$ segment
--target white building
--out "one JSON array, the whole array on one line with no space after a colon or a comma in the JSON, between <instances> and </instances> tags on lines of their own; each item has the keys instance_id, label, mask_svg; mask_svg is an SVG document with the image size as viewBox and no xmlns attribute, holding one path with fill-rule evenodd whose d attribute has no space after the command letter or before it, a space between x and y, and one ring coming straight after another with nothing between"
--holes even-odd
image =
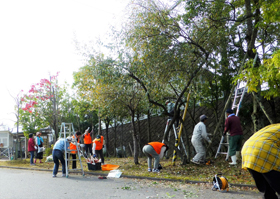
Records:
<instances>
[{"instance_id":1,"label":"white building","mask_svg":"<svg viewBox=\"0 0 280 199\"><path fill-rule=\"evenodd\" d=\"M0 158L6 158L11 159L12 154L13 150L13 136L9 128L3 125L1 125L0 128Z\"/></svg>"}]
</instances>

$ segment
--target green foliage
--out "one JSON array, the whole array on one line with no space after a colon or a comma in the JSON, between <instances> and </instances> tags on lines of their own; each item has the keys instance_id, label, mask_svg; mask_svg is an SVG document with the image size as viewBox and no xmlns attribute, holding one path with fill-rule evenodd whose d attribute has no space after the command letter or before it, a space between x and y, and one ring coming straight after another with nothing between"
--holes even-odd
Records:
<instances>
[{"instance_id":1,"label":"green foliage","mask_svg":"<svg viewBox=\"0 0 280 199\"><path fill-rule=\"evenodd\" d=\"M44 153L45 153L46 156L48 156L52 154L52 148L46 148Z\"/></svg>"},{"instance_id":2,"label":"green foliage","mask_svg":"<svg viewBox=\"0 0 280 199\"><path fill-rule=\"evenodd\" d=\"M251 60L247 62L243 71L236 79L241 79L247 82L248 90L248 92L260 92L260 86L259 88L260 83L264 84L267 83L268 87L269 88L265 90L260 93L266 98L269 99L272 97L279 97L280 95L280 83L279 85L280 79L280 50L279 50L275 52L274 52L271 59L266 59L263 64L258 67L253 67L253 61Z\"/></svg>"}]
</instances>

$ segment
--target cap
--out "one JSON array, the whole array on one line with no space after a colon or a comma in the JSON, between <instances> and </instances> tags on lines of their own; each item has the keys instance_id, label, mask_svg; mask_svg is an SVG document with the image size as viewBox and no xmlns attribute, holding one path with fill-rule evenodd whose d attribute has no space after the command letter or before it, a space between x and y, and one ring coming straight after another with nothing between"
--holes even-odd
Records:
<instances>
[{"instance_id":1,"label":"cap","mask_svg":"<svg viewBox=\"0 0 280 199\"><path fill-rule=\"evenodd\" d=\"M41 133L39 132L37 132L36 135L37 136Z\"/></svg>"},{"instance_id":2,"label":"cap","mask_svg":"<svg viewBox=\"0 0 280 199\"><path fill-rule=\"evenodd\" d=\"M232 114L233 112L234 111L230 108L226 110L226 113Z\"/></svg>"},{"instance_id":3,"label":"cap","mask_svg":"<svg viewBox=\"0 0 280 199\"><path fill-rule=\"evenodd\" d=\"M34 133L30 133L29 136L29 138L32 138L33 134Z\"/></svg>"},{"instance_id":4,"label":"cap","mask_svg":"<svg viewBox=\"0 0 280 199\"><path fill-rule=\"evenodd\" d=\"M201 115L200 117L200 121L205 121L203 120L207 119L209 118L205 115Z\"/></svg>"},{"instance_id":5,"label":"cap","mask_svg":"<svg viewBox=\"0 0 280 199\"><path fill-rule=\"evenodd\" d=\"M97 135L96 138L99 139L102 137L99 135Z\"/></svg>"},{"instance_id":6,"label":"cap","mask_svg":"<svg viewBox=\"0 0 280 199\"><path fill-rule=\"evenodd\" d=\"M166 100L165 103L166 104L170 102L170 100Z\"/></svg>"}]
</instances>

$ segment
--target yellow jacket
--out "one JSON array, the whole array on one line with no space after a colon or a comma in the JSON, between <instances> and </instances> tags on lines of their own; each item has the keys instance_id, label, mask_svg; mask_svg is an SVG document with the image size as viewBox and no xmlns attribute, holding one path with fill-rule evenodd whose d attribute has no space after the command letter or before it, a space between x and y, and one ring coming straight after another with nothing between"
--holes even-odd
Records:
<instances>
[{"instance_id":1,"label":"yellow jacket","mask_svg":"<svg viewBox=\"0 0 280 199\"><path fill-rule=\"evenodd\" d=\"M271 171L271 170L280 171L280 157L279 159L280 151L280 123L276 124L273 124L265 127L254 134L246 141L242 149L242 168L249 168L256 171L261 173L265 173Z\"/></svg>"}]
</instances>

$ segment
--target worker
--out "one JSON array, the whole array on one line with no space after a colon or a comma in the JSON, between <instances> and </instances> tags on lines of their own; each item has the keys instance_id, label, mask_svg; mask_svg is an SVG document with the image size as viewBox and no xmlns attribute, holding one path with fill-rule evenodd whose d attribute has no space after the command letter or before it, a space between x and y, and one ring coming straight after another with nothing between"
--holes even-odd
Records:
<instances>
[{"instance_id":1,"label":"worker","mask_svg":"<svg viewBox=\"0 0 280 199\"><path fill-rule=\"evenodd\" d=\"M43 157L43 144L44 142L42 137L41 136L41 132L37 132L36 135L35 144L36 142L37 150L36 156L34 162L35 164L38 158L39 160L40 161L38 162L43 163L42 161Z\"/></svg>"},{"instance_id":2,"label":"worker","mask_svg":"<svg viewBox=\"0 0 280 199\"><path fill-rule=\"evenodd\" d=\"M55 144L53 148L53 152L52 153L54 164L53 173L53 177L56 177L58 172L59 166L59 159L62 165L62 177L65 177L66 175L65 160L63 154L65 150L65 142L66 144L66 150L70 150L69 140L70 141L73 139L70 137L68 137L67 140L63 139L59 139Z\"/></svg>"},{"instance_id":3,"label":"worker","mask_svg":"<svg viewBox=\"0 0 280 199\"><path fill-rule=\"evenodd\" d=\"M92 132L93 134L92 130L90 133L89 131L90 127L88 127L83 135L84 142L85 146L85 153L86 157L88 156L88 152L92 155L93 155L92 150Z\"/></svg>"},{"instance_id":4,"label":"worker","mask_svg":"<svg viewBox=\"0 0 280 199\"><path fill-rule=\"evenodd\" d=\"M174 112L175 104L169 100L166 100L165 105L166 103L167 111L171 116L169 116L169 119L172 120L174 116ZM174 123L175 127L177 128L179 124L179 116Z\"/></svg>"},{"instance_id":5,"label":"worker","mask_svg":"<svg viewBox=\"0 0 280 199\"><path fill-rule=\"evenodd\" d=\"M280 149L279 145L280 143L280 123L267 126L263 128L254 134L245 142L241 152L242 154L242 168L248 170L252 176L255 182L256 186L260 192L264 193L264 199L278 199L276 192L280 195L280 157L279 159Z\"/></svg>"},{"instance_id":6,"label":"worker","mask_svg":"<svg viewBox=\"0 0 280 199\"><path fill-rule=\"evenodd\" d=\"M169 119L172 119L174 114L174 102L173 104L170 100L166 100L165 105L166 103L167 108L167 112L173 116L169 116Z\"/></svg>"},{"instance_id":7,"label":"worker","mask_svg":"<svg viewBox=\"0 0 280 199\"><path fill-rule=\"evenodd\" d=\"M225 126L223 134L224 137L228 131L230 133L229 140L229 156L231 156L232 162L228 164L232 165L236 165L237 163L237 159L239 158L240 154L241 146L242 148L243 133L240 120L239 117L235 116L232 109L228 109L226 110L227 118L225 122Z\"/></svg>"},{"instance_id":8,"label":"worker","mask_svg":"<svg viewBox=\"0 0 280 199\"><path fill-rule=\"evenodd\" d=\"M164 153L168 150L168 146L166 144L159 142L151 142L144 146L142 150L143 152L148 158L147 163L148 161L148 172L160 172L158 168L159 168L159 162L162 157L163 159ZM154 166L152 170L152 158L154 158Z\"/></svg>"},{"instance_id":9,"label":"worker","mask_svg":"<svg viewBox=\"0 0 280 199\"><path fill-rule=\"evenodd\" d=\"M104 162L103 147L103 145L104 137L99 135L98 134L94 140L93 139L93 144L92 151L94 159L96 157L101 158L101 162L103 166Z\"/></svg>"},{"instance_id":10,"label":"worker","mask_svg":"<svg viewBox=\"0 0 280 199\"><path fill-rule=\"evenodd\" d=\"M70 144L70 150L72 150L71 152L71 156L73 160L72 163L72 169L76 169L76 158L77 150L78 150L75 143L75 139L77 142L79 148L80 143L78 142L80 142L81 132L77 131L72 137L72 142Z\"/></svg>"},{"instance_id":11,"label":"worker","mask_svg":"<svg viewBox=\"0 0 280 199\"><path fill-rule=\"evenodd\" d=\"M195 128L194 126L193 134L191 140L193 146L194 146L196 153L196 154L191 161L192 162L196 164L204 164L206 161L206 149L204 145L203 140L206 140L210 145L211 141L208 136L206 129L206 125L205 125L208 118L206 115L201 115L200 118L200 122L196 124Z\"/></svg>"}]
</instances>

